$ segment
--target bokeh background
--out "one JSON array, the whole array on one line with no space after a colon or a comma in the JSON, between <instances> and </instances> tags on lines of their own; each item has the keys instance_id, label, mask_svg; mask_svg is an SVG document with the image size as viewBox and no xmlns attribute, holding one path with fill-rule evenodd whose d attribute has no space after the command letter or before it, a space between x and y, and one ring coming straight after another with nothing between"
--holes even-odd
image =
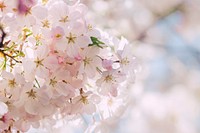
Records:
<instances>
[{"instance_id":1,"label":"bokeh background","mask_svg":"<svg viewBox=\"0 0 200 133\"><path fill-rule=\"evenodd\" d=\"M110 125L110 133L200 133L200 110L199 106L200 100L200 43L200 0L80 0L89 7L89 14L88 16L94 24L113 35L126 37L134 47L133 51L138 58L140 64L142 69L137 75L136 81L130 90L131 94L131 103L119 122Z\"/></svg>"},{"instance_id":2,"label":"bokeh background","mask_svg":"<svg viewBox=\"0 0 200 133\"><path fill-rule=\"evenodd\" d=\"M123 36L128 39L133 46L133 52L138 59L141 69L137 74L135 83L127 93L130 93L130 98L129 106L121 116L120 120L112 122L112 121L106 123L100 128L105 129L101 133L185 133L200 133L200 70L200 0L81 0L88 8L88 18L94 25L118 37ZM67 123L67 125L55 130L51 130L52 133L83 133L85 128ZM30 133L43 132L38 130L32 130L33 131ZM87 126L87 117L85 117L85 126ZM71 2L75 0L67 0Z\"/></svg>"}]
</instances>

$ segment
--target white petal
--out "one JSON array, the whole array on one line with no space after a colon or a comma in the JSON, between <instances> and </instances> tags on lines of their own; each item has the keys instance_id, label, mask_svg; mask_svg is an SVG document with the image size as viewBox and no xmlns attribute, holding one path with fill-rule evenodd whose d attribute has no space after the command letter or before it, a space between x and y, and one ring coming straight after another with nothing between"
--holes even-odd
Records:
<instances>
[{"instance_id":1,"label":"white petal","mask_svg":"<svg viewBox=\"0 0 200 133\"><path fill-rule=\"evenodd\" d=\"M85 105L84 106L84 112L88 114L91 114L95 112L96 110L96 106L94 104L90 103Z\"/></svg>"},{"instance_id":2,"label":"white petal","mask_svg":"<svg viewBox=\"0 0 200 133\"><path fill-rule=\"evenodd\" d=\"M56 56L48 56L44 61L44 63L43 63L45 67L49 68L52 72L53 71L55 70L59 67L58 64L58 58L57 60Z\"/></svg>"},{"instance_id":3,"label":"white petal","mask_svg":"<svg viewBox=\"0 0 200 133\"><path fill-rule=\"evenodd\" d=\"M77 42L76 43L82 48L86 47L93 42L91 40L88 36L80 36L77 38Z\"/></svg>"},{"instance_id":4,"label":"white petal","mask_svg":"<svg viewBox=\"0 0 200 133\"><path fill-rule=\"evenodd\" d=\"M98 104L99 104L101 100L100 96L99 96L95 94L94 93L91 97L90 95L90 99L91 99L93 103Z\"/></svg>"},{"instance_id":5,"label":"white petal","mask_svg":"<svg viewBox=\"0 0 200 133\"><path fill-rule=\"evenodd\" d=\"M16 74L15 77L17 83L20 84L24 84L25 81L23 76L19 74Z\"/></svg>"},{"instance_id":6,"label":"white petal","mask_svg":"<svg viewBox=\"0 0 200 133\"><path fill-rule=\"evenodd\" d=\"M27 132L30 128L30 124L25 121L24 120L21 124L21 129L23 132Z\"/></svg>"},{"instance_id":7,"label":"white petal","mask_svg":"<svg viewBox=\"0 0 200 133\"><path fill-rule=\"evenodd\" d=\"M54 110L55 107L51 105L47 105L45 106L41 106L43 107L39 108L40 115L45 115L46 116L50 115L54 112L55 108Z\"/></svg>"},{"instance_id":8,"label":"white petal","mask_svg":"<svg viewBox=\"0 0 200 133\"><path fill-rule=\"evenodd\" d=\"M43 59L46 58L49 52L49 49L47 45L41 45L37 48L36 53L36 54L39 59Z\"/></svg>"},{"instance_id":9,"label":"white petal","mask_svg":"<svg viewBox=\"0 0 200 133\"><path fill-rule=\"evenodd\" d=\"M41 78L45 78L49 76L49 70L42 66L40 67L38 67L36 71L36 75Z\"/></svg>"},{"instance_id":10,"label":"white petal","mask_svg":"<svg viewBox=\"0 0 200 133\"><path fill-rule=\"evenodd\" d=\"M14 78L13 74L5 71L2 71L2 77L4 77L6 79L13 79Z\"/></svg>"},{"instance_id":11,"label":"white petal","mask_svg":"<svg viewBox=\"0 0 200 133\"><path fill-rule=\"evenodd\" d=\"M22 63L25 73L27 72L28 73L32 73L34 70L36 66L34 62L30 60L26 59L24 59L23 58Z\"/></svg>"},{"instance_id":12,"label":"white petal","mask_svg":"<svg viewBox=\"0 0 200 133\"><path fill-rule=\"evenodd\" d=\"M6 104L0 101L0 114L1 116L8 112L8 108Z\"/></svg>"},{"instance_id":13,"label":"white petal","mask_svg":"<svg viewBox=\"0 0 200 133\"><path fill-rule=\"evenodd\" d=\"M69 95L70 91L68 91L72 88L69 84L63 83L58 83L58 85L56 89L58 93L65 96Z\"/></svg>"},{"instance_id":14,"label":"white petal","mask_svg":"<svg viewBox=\"0 0 200 133\"><path fill-rule=\"evenodd\" d=\"M24 106L27 113L34 115L38 115L38 112L41 107L41 104L35 100L31 99L28 99L25 104Z\"/></svg>"},{"instance_id":15,"label":"white petal","mask_svg":"<svg viewBox=\"0 0 200 133\"><path fill-rule=\"evenodd\" d=\"M37 17L37 18L42 19L46 18L48 13L47 14L47 9L41 6L34 6L32 9L32 14Z\"/></svg>"}]
</instances>

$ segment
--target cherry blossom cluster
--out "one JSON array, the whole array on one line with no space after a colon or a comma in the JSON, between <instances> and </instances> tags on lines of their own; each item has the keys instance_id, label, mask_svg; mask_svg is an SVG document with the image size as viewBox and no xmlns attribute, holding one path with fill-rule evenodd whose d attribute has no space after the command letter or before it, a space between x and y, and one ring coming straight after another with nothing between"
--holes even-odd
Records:
<instances>
[{"instance_id":1,"label":"cherry blossom cluster","mask_svg":"<svg viewBox=\"0 0 200 133\"><path fill-rule=\"evenodd\" d=\"M70 5L64 0L40 0L36 1L32 0L23 1L9 0L0 0L1 26L1 37L0 54L1 58L0 87L0 132L12 132L10 131L24 132L28 131L30 127L39 128L44 120L49 121L54 125L57 119L63 118L67 116L80 116L83 114L91 115L98 114L105 110L104 104L105 99L113 99L122 98L123 94L128 83L133 83L136 70L136 59L132 52L131 46L125 38L118 39L109 35L90 24L86 17L87 7L79 2ZM105 116L100 119L105 119L110 116Z\"/></svg>"}]
</instances>

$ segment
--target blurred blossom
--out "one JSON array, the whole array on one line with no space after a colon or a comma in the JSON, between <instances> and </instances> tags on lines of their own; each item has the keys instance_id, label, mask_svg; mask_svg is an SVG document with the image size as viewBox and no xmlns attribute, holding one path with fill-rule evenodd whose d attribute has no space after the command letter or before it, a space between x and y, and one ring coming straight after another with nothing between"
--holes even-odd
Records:
<instances>
[{"instance_id":1,"label":"blurred blossom","mask_svg":"<svg viewBox=\"0 0 200 133\"><path fill-rule=\"evenodd\" d=\"M30 12L30 9L33 5L35 1L36 0L18 0L17 9L18 13L21 14L26 14Z\"/></svg>"},{"instance_id":2,"label":"blurred blossom","mask_svg":"<svg viewBox=\"0 0 200 133\"><path fill-rule=\"evenodd\" d=\"M82 0L89 8L90 13L88 17L94 21L99 27L104 28L110 33L119 36L123 35L129 39L134 46L133 48L133 52L139 59L142 69L136 80L135 85L128 89L128 93L132 93L132 97L130 97L129 107L125 112L127 113L114 125L118 128L113 128L113 125L109 127L109 132L144 133L200 133L200 107L198 103L200 102L200 48L200 24L199 26L200 16L199 14L200 10L200 0L134 0L100 0L96 1L90 0Z\"/></svg>"},{"instance_id":3,"label":"blurred blossom","mask_svg":"<svg viewBox=\"0 0 200 133\"><path fill-rule=\"evenodd\" d=\"M90 117L86 115L79 116L84 119L73 118L73 123L67 123L63 126L58 124L54 127L44 124L43 127L49 127L49 131L37 130L37 132L58 132L62 133L67 132L105 133L193 133L199 133L200 131L200 66L200 14L200 0L111 0L80 0L82 2L88 6L88 20L95 24L99 28L104 29L109 33L116 36L125 36L133 45L132 51L138 59L142 69L137 76L135 84L128 87L126 91L119 95L120 99L110 98L104 98L100 106L108 110L101 110L102 116L96 116ZM25 14L34 2L33 0L24 1L19 0L18 8L20 13ZM109 70L113 62L106 59L103 63L104 67ZM67 4L75 4L78 0L64 0ZM2 103L2 109L6 111L6 106ZM101 120L102 117L112 116L110 118ZM55 28L55 33L62 32ZM11 23L8 18L4 21ZM116 94L113 89L110 93ZM30 132L36 132L34 129ZM131 93L131 96L126 95ZM66 118L67 120L72 118Z\"/></svg>"}]
</instances>

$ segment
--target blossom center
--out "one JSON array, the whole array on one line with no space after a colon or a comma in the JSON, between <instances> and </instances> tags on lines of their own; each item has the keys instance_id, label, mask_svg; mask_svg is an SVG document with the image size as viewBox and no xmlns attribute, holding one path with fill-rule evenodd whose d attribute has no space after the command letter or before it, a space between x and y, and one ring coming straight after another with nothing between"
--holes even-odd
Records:
<instances>
[{"instance_id":1,"label":"blossom center","mask_svg":"<svg viewBox=\"0 0 200 133\"><path fill-rule=\"evenodd\" d=\"M113 100L111 99L110 98L107 102L108 107L109 106L112 106L113 104Z\"/></svg>"},{"instance_id":2,"label":"blossom center","mask_svg":"<svg viewBox=\"0 0 200 133\"><path fill-rule=\"evenodd\" d=\"M1 121L4 123L6 123L7 119L5 115L4 115L0 118L0 122Z\"/></svg>"},{"instance_id":3,"label":"blossom center","mask_svg":"<svg viewBox=\"0 0 200 133\"><path fill-rule=\"evenodd\" d=\"M37 92L32 89L29 91L25 93L27 94L29 98L35 99L36 98L36 94Z\"/></svg>"},{"instance_id":4,"label":"blossom center","mask_svg":"<svg viewBox=\"0 0 200 133\"><path fill-rule=\"evenodd\" d=\"M114 77L111 75L107 75L104 80L104 81L108 83L109 82L114 80Z\"/></svg>"},{"instance_id":5,"label":"blossom center","mask_svg":"<svg viewBox=\"0 0 200 133\"><path fill-rule=\"evenodd\" d=\"M42 0L42 3L45 4L49 1L47 0Z\"/></svg>"},{"instance_id":6,"label":"blossom center","mask_svg":"<svg viewBox=\"0 0 200 133\"><path fill-rule=\"evenodd\" d=\"M90 32L93 28L93 27L90 23L87 27Z\"/></svg>"},{"instance_id":7,"label":"blossom center","mask_svg":"<svg viewBox=\"0 0 200 133\"><path fill-rule=\"evenodd\" d=\"M59 39L63 36L61 34L57 34L56 33L55 38Z\"/></svg>"},{"instance_id":8,"label":"blossom center","mask_svg":"<svg viewBox=\"0 0 200 133\"><path fill-rule=\"evenodd\" d=\"M68 44L73 43L74 44L77 37L70 32L69 34L70 35L66 37L68 41Z\"/></svg>"},{"instance_id":9,"label":"blossom center","mask_svg":"<svg viewBox=\"0 0 200 133\"><path fill-rule=\"evenodd\" d=\"M93 60L91 58L85 57L84 61L83 59L84 65L84 67L89 64L91 64L89 63Z\"/></svg>"},{"instance_id":10,"label":"blossom center","mask_svg":"<svg viewBox=\"0 0 200 133\"><path fill-rule=\"evenodd\" d=\"M54 87L57 83L56 79L55 81L55 76L52 80L51 78L50 81L49 85L52 85Z\"/></svg>"},{"instance_id":11,"label":"blossom center","mask_svg":"<svg viewBox=\"0 0 200 133\"><path fill-rule=\"evenodd\" d=\"M35 35L34 37L36 41L40 41L42 37L42 35L40 34Z\"/></svg>"},{"instance_id":12,"label":"blossom center","mask_svg":"<svg viewBox=\"0 0 200 133\"><path fill-rule=\"evenodd\" d=\"M16 86L16 82L14 78L13 80L9 80L8 83L11 88L14 88Z\"/></svg>"},{"instance_id":13,"label":"blossom center","mask_svg":"<svg viewBox=\"0 0 200 133\"><path fill-rule=\"evenodd\" d=\"M6 7L4 3L5 2L0 2L0 8L3 13L4 8Z\"/></svg>"},{"instance_id":14,"label":"blossom center","mask_svg":"<svg viewBox=\"0 0 200 133\"><path fill-rule=\"evenodd\" d=\"M68 17L69 16L63 16L65 17L61 17L61 20L60 18L59 22L66 23L68 20L69 22Z\"/></svg>"},{"instance_id":15,"label":"blossom center","mask_svg":"<svg viewBox=\"0 0 200 133\"><path fill-rule=\"evenodd\" d=\"M37 58L37 60L33 61L36 63L36 67L43 66L43 63L42 63L44 59L41 59Z\"/></svg>"},{"instance_id":16,"label":"blossom center","mask_svg":"<svg viewBox=\"0 0 200 133\"><path fill-rule=\"evenodd\" d=\"M43 25L42 27L50 28L50 24L48 20L46 19L40 23L44 24Z\"/></svg>"},{"instance_id":17,"label":"blossom center","mask_svg":"<svg viewBox=\"0 0 200 133\"><path fill-rule=\"evenodd\" d=\"M125 59L124 57L121 61L121 64L126 65L128 65L130 62L126 56Z\"/></svg>"},{"instance_id":18,"label":"blossom center","mask_svg":"<svg viewBox=\"0 0 200 133\"><path fill-rule=\"evenodd\" d=\"M8 107L11 106L12 103L10 101L6 101L5 103Z\"/></svg>"},{"instance_id":19,"label":"blossom center","mask_svg":"<svg viewBox=\"0 0 200 133\"><path fill-rule=\"evenodd\" d=\"M29 8L31 7L27 8L25 15L27 16L29 14L33 14L31 12L31 8Z\"/></svg>"},{"instance_id":20,"label":"blossom center","mask_svg":"<svg viewBox=\"0 0 200 133\"><path fill-rule=\"evenodd\" d=\"M89 103L87 97L88 96L81 96L81 99L79 100L81 100L83 104L88 104Z\"/></svg>"}]
</instances>

